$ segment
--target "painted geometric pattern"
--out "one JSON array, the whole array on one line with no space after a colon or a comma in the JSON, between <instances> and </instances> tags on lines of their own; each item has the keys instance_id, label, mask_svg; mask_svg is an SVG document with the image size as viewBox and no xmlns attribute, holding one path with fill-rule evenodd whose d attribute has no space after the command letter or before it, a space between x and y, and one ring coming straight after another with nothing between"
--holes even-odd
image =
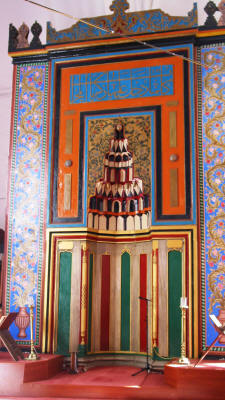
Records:
<instances>
[{"instance_id":1,"label":"painted geometric pattern","mask_svg":"<svg viewBox=\"0 0 225 400\"><path fill-rule=\"evenodd\" d=\"M209 321L209 314L214 314L218 317L222 310L225 310L225 184L225 134L225 47L202 48L201 53L201 62L205 65L202 69L202 144L200 137L200 150L202 145L202 154L200 153L200 161L203 157L200 173L202 186L201 190L202 200L201 218L202 240L202 308L203 327L202 336L203 350L210 345L215 337L216 333ZM217 342L215 346L215 350L220 351L224 351L224 347L221 347L221 343Z\"/></svg>"},{"instance_id":2,"label":"painted geometric pattern","mask_svg":"<svg viewBox=\"0 0 225 400\"><path fill-rule=\"evenodd\" d=\"M33 64L17 67L14 126L12 152L10 199L9 221L8 262L7 299L7 312L20 311L24 306L29 313L28 305L34 305L34 321L35 343L39 344L40 303L41 281L41 271L43 260L44 216L45 171L46 155L46 117L47 85L48 73L46 64ZM29 328L21 334L20 327L12 325L12 332L14 337L23 343L30 338ZM23 322L18 322L19 326Z\"/></svg>"},{"instance_id":3,"label":"painted geometric pattern","mask_svg":"<svg viewBox=\"0 0 225 400\"><path fill-rule=\"evenodd\" d=\"M57 31L53 28L49 22L47 25L47 43L67 42L71 41L112 36L120 34L120 33L128 35L140 33L155 32L169 30L190 28L198 26L197 15L197 3L194 3L193 9L189 12L187 16L171 16L158 9L139 12L133 12L127 13L126 10L129 9L129 3L125 0L114 0L109 8L114 14L92 18L85 18L73 25L68 29Z\"/></svg>"},{"instance_id":4,"label":"painted geometric pattern","mask_svg":"<svg viewBox=\"0 0 225 400\"><path fill-rule=\"evenodd\" d=\"M125 136L129 142L129 149L133 152L134 162L134 176L143 180L143 189L146 194L151 192L151 143L152 117L149 115L139 115L123 116L121 113L121 117L112 117L102 118L99 115L99 119L89 119L88 124L88 130L89 134L88 143L88 153L89 157L88 166L88 200L95 192L95 182L103 176L103 166L104 156L107 151L109 151L110 141L113 137L115 126L119 121L125 126Z\"/></svg>"},{"instance_id":5,"label":"painted geometric pattern","mask_svg":"<svg viewBox=\"0 0 225 400\"><path fill-rule=\"evenodd\" d=\"M163 65L161 66L156 66L117 71L99 72L92 73L71 75L70 82L70 104L112 100L158 96L173 95L173 65Z\"/></svg>"}]
</instances>

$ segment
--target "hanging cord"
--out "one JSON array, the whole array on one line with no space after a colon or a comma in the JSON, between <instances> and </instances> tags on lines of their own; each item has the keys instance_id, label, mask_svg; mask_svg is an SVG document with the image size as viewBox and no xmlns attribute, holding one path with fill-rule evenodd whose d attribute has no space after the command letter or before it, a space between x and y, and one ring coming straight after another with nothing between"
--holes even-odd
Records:
<instances>
[{"instance_id":1,"label":"hanging cord","mask_svg":"<svg viewBox=\"0 0 225 400\"><path fill-rule=\"evenodd\" d=\"M122 33L117 33L118 35L119 36L130 41L133 41L146 47L166 53L166 54L174 56L182 59L193 64L207 68L207 66L198 61L193 60L189 58L178 54L171 51L167 49L163 49L157 46L151 44L126 35ZM24 0L30 3L38 6L48 10L59 14L65 16L78 22L80 22L91 27L95 29L98 29L105 32L111 34L116 33L112 30L107 29L93 24L87 21L73 16L67 13L62 12L44 5L38 3L31 0Z\"/></svg>"},{"instance_id":2,"label":"hanging cord","mask_svg":"<svg viewBox=\"0 0 225 400\"><path fill-rule=\"evenodd\" d=\"M168 361L173 359L175 357L171 357L161 356L156 349L156 347L154 347L154 349L153 349L155 354L162 359L167 360L168 360Z\"/></svg>"}]
</instances>

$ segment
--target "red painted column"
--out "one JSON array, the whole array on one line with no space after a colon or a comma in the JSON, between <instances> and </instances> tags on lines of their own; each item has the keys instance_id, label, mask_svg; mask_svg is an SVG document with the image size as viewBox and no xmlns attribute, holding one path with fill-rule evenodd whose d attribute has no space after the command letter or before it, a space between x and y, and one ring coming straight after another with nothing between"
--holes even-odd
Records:
<instances>
[{"instance_id":1,"label":"red painted column","mask_svg":"<svg viewBox=\"0 0 225 400\"><path fill-rule=\"evenodd\" d=\"M147 306L147 302L142 300L140 300L140 351L142 352L146 352L147 339L146 328L146 320ZM140 296L146 298L147 296L147 255L145 254L141 254L140 257Z\"/></svg>"},{"instance_id":2,"label":"red painted column","mask_svg":"<svg viewBox=\"0 0 225 400\"><path fill-rule=\"evenodd\" d=\"M101 326L100 347L101 351L108 351L109 349L109 325L110 303L110 256L108 255L103 255L102 258L102 267L101 290Z\"/></svg>"}]
</instances>

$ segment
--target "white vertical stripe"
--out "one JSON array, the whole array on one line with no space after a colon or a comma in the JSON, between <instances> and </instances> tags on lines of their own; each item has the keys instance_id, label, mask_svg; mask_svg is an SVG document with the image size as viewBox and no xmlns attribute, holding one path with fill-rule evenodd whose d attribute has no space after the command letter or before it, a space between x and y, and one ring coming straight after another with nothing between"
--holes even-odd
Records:
<instances>
[{"instance_id":1,"label":"white vertical stripe","mask_svg":"<svg viewBox=\"0 0 225 400\"><path fill-rule=\"evenodd\" d=\"M121 322L121 256L117 249L111 257L110 266L111 264L110 273L110 330L109 347L110 351L120 351Z\"/></svg>"}]
</instances>

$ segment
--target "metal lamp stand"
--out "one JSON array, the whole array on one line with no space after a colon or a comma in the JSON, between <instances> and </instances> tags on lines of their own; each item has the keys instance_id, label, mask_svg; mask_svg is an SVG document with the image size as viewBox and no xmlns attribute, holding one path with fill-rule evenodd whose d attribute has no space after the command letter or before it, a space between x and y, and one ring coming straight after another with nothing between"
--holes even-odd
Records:
<instances>
[{"instance_id":1,"label":"metal lamp stand","mask_svg":"<svg viewBox=\"0 0 225 400\"><path fill-rule=\"evenodd\" d=\"M39 357L37 353L34 345L33 336L33 322L34 316L33 311L34 307L33 305L29 305L30 311L30 333L31 337L30 342L31 350L26 360L34 361L39 359Z\"/></svg>"}]
</instances>

